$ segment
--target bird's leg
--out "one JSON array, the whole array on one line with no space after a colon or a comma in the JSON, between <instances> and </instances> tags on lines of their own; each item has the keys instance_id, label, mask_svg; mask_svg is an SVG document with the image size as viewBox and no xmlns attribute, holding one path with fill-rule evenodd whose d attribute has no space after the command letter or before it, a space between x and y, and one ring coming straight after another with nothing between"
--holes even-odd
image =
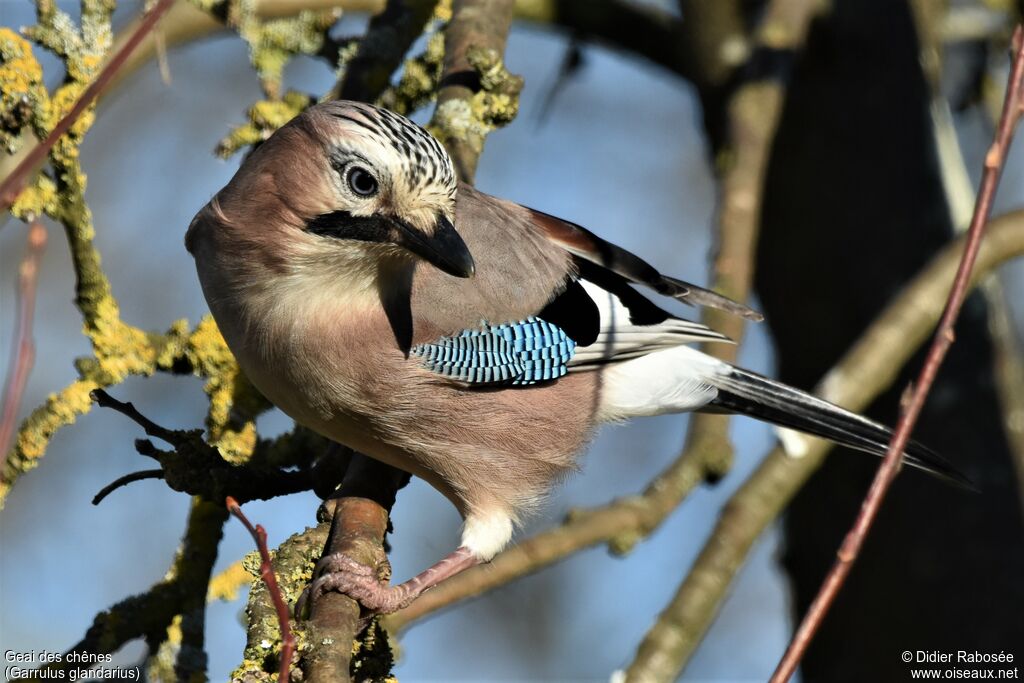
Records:
<instances>
[{"instance_id":1,"label":"bird's leg","mask_svg":"<svg viewBox=\"0 0 1024 683\"><path fill-rule=\"evenodd\" d=\"M383 614L388 614L403 608L411 603L425 591L443 581L481 562L479 558L466 547L461 547L414 577L396 586L389 586L380 580L373 568L353 560L344 553L334 553L321 558L314 572L315 579L303 594L296 609L296 614L301 614L306 601L314 602L326 592L335 591L345 594L359 602L364 608Z\"/></svg>"}]
</instances>

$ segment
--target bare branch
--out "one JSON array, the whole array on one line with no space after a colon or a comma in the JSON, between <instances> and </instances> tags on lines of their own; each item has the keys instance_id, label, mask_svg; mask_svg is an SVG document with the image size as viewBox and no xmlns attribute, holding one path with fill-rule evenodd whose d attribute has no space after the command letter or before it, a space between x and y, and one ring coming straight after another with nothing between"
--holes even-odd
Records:
<instances>
[{"instance_id":1,"label":"bare branch","mask_svg":"<svg viewBox=\"0 0 1024 683\"><path fill-rule=\"evenodd\" d=\"M94 497L91 501L93 505L98 505L110 494L116 490L136 481L151 479L163 479L164 474L162 469L150 469L133 472L122 476L102 488Z\"/></svg>"},{"instance_id":2,"label":"bare branch","mask_svg":"<svg viewBox=\"0 0 1024 683\"><path fill-rule=\"evenodd\" d=\"M720 175L720 201L718 217L718 251L714 264L714 289L739 302L748 298L753 282L755 254L759 233L765 180L771 148L782 113L786 85L784 75L771 74L745 80L728 97L724 110L724 130L718 144L723 145L732 161ZM742 72L762 73L761 64L780 52L795 52L803 46L811 19L819 7L813 0L772 0L749 41L754 48ZM668 680L676 677L685 660L686 652L682 642L665 637L678 617L677 606L673 601L659 615L638 646L637 653L627 669L627 680ZM731 468L734 455L728 432L728 415L693 414L683 453L702 458L707 478L723 477ZM722 42L714 46L691 35L698 49L722 59L730 42L741 38L733 33L739 10L728 11L728 3L708 3L698 0L683 3L684 17L711 13ZM729 64L717 62L704 68L709 75L702 88L708 135L715 142L719 123L714 120L716 101L729 77ZM744 334L745 320L715 308L704 308L701 321L740 343ZM738 358L739 345L705 344L705 352L733 364Z\"/></svg>"},{"instance_id":3,"label":"bare branch","mask_svg":"<svg viewBox=\"0 0 1024 683\"><path fill-rule=\"evenodd\" d=\"M0 471L2 471L11 446L22 398L35 358L35 346L33 336L33 324L39 271L47 240L47 228L39 221L33 221L29 226L27 237L27 250L19 267L18 284L18 309L11 355L0 414Z\"/></svg>"},{"instance_id":4,"label":"bare branch","mask_svg":"<svg viewBox=\"0 0 1024 683\"><path fill-rule=\"evenodd\" d=\"M289 610L280 590L274 573L267 542L266 530L260 525L253 525L244 514L235 499L229 496L225 500L226 509L242 522L253 538L257 546L261 558L260 573L270 595L276 612L281 633L282 647L280 656L279 683L288 683L291 664L291 659L296 647L296 640L291 630Z\"/></svg>"},{"instance_id":5,"label":"bare branch","mask_svg":"<svg viewBox=\"0 0 1024 683\"><path fill-rule=\"evenodd\" d=\"M320 439L306 440L304 431L298 430L275 439L258 441L247 466L239 466L225 461L218 449L205 441L200 430L173 430L162 427L140 413L132 404L119 401L100 388L90 393L99 406L111 408L125 415L144 429L147 434L165 441L174 447L174 451L162 451L147 440L136 441L136 451L158 461L163 469L156 471L171 489L201 497L208 501L222 500L229 495L238 500L246 501L271 498L307 490L313 487L312 475L307 467L296 471L282 470L279 464L274 462L273 452L286 447L298 451L320 444ZM120 486L144 478L157 478L155 473L150 476L127 475L107 486L94 499L94 504Z\"/></svg>"},{"instance_id":6,"label":"bare branch","mask_svg":"<svg viewBox=\"0 0 1024 683\"><path fill-rule=\"evenodd\" d=\"M102 389L95 389L90 394L91 398L101 407L110 408L124 415L143 428L146 434L164 441L171 445L178 446L182 441L182 437L171 430L158 425L138 411L132 403L119 401Z\"/></svg>"}]
</instances>

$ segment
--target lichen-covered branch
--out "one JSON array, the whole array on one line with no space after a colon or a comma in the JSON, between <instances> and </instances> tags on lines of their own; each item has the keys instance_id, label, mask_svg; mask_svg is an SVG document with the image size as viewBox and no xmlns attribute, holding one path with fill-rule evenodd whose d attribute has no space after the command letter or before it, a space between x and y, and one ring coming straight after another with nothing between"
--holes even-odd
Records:
<instances>
[{"instance_id":1,"label":"lichen-covered branch","mask_svg":"<svg viewBox=\"0 0 1024 683\"><path fill-rule=\"evenodd\" d=\"M364 456L358 456L350 463L344 480L335 495L324 504L325 513L331 518L331 529L322 555L341 553L364 565L374 568L381 580L386 581L390 578L390 567L384 550L384 537L389 525L389 515L397 493L409 480L409 475ZM345 680L351 675L357 680L374 680L388 676L393 661L386 634L379 632L375 622L357 639L366 624L359 604L347 596L336 593L325 593L311 605L309 618L302 626L304 636L310 647L303 653L302 666L310 681L328 683ZM367 675L370 668L376 672L376 676ZM361 652L361 658L353 660Z\"/></svg>"},{"instance_id":2,"label":"lichen-covered branch","mask_svg":"<svg viewBox=\"0 0 1024 683\"><path fill-rule=\"evenodd\" d=\"M291 625L290 609L280 589L272 563L270 552L267 543L267 534L264 528L258 524L254 525L242 511L237 501L229 495L226 499L226 509L243 523L256 544L260 562L259 573L262 583L273 606L279 628L281 646L279 655L278 676L278 683L289 683L292 659L296 646L296 642Z\"/></svg>"},{"instance_id":3,"label":"lichen-covered branch","mask_svg":"<svg viewBox=\"0 0 1024 683\"><path fill-rule=\"evenodd\" d=\"M694 63L683 22L671 13L655 7L622 0L595 2L591 0L516 0L515 17L540 25L561 27L588 39L639 55L687 79L695 80L701 76L702 65ZM227 30L225 1L190 0L176 3L162 22L159 34L169 48ZM293 16L302 10L319 11L335 7L347 12L380 13L384 8L387 0L252 0L250 7L255 15L265 20ZM156 39L148 38L131 57L118 76L118 80L125 78L156 55ZM735 64L743 63L745 44L740 39L724 56ZM715 11L715 1L707 4L710 11Z\"/></svg>"},{"instance_id":4,"label":"lichen-covered branch","mask_svg":"<svg viewBox=\"0 0 1024 683\"><path fill-rule=\"evenodd\" d=\"M193 499L182 544L166 576L145 593L123 600L97 616L81 641L67 651L61 661L44 667L52 678L81 666L73 662L67 655L73 652L81 654L107 654L115 652L127 643L140 638L145 639L152 649L165 640L168 628L177 615L182 615L186 628L185 646L180 650L176 670L181 674L177 680L205 680L205 661L202 625L196 623L196 610L203 610L211 574L227 513L223 506Z\"/></svg>"},{"instance_id":5,"label":"lichen-covered branch","mask_svg":"<svg viewBox=\"0 0 1024 683\"><path fill-rule=\"evenodd\" d=\"M89 393L95 389L112 386L132 375L150 375L158 371L195 373L208 379L206 390L211 400L207 423L213 443L229 458L239 462L249 457L256 443L253 419L268 404L244 381L212 320L202 321L190 334L184 321L176 321L166 333L148 332L124 322L93 240L96 231L85 198L86 177L80 165L78 147L94 120L93 108L86 108L49 150L50 174L40 172L10 207L15 216L27 219L46 214L63 225L76 277L75 303L83 318L83 331L92 344L93 356L76 360L79 379L51 397L24 421L0 473L0 503L19 475L36 466L54 433L90 409ZM5 56L0 68L0 80L12 81L15 68L24 70L24 78L14 81L22 95L20 102L32 108L18 119L32 125L37 136L45 139L87 93L111 46L110 16L113 5L96 0L84 2L81 28L49 3L41 3L38 24L26 30L26 34L64 59L69 77L50 95L39 86L41 70L26 43L13 34L0 33L0 48Z\"/></svg>"},{"instance_id":6,"label":"lichen-covered branch","mask_svg":"<svg viewBox=\"0 0 1024 683\"><path fill-rule=\"evenodd\" d=\"M51 2L37 1L37 25L23 29L24 33L63 60L66 72L65 87L56 92L68 96L65 101L57 100L51 114L53 120L41 142L19 160L11 174L0 181L0 209L7 210L25 186L28 177L60 141L76 145L74 128L82 122L84 114L94 107L96 98L128 56L169 7L173 0L157 0L144 15L136 28L118 50L111 53L106 64L102 58L110 46L112 31L110 22L115 3L111 0L83 0L80 30Z\"/></svg>"},{"instance_id":7,"label":"lichen-covered branch","mask_svg":"<svg viewBox=\"0 0 1024 683\"><path fill-rule=\"evenodd\" d=\"M523 85L522 78L507 73L502 58L513 15L514 0L453 0L452 17L445 31L445 54L441 85L437 97L437 105L428 128L446 147L453 161L458 175L465 182L472 183L486 137L493 130L512 121L518 110L518 97Z\"/></svg>"},{"instance_id":8,"label":"lichen-covered branch","mask_svg":"<svg viewBox=\"0 0 1024 683\"><path fill-rule=\"evenodd\" d=\"M246 609L247 625L247 637L243 663L232 673L231 680L248 682L273 680L278 671L282 645L278 617L266 585L262 582L257 581L252 584ZM286 603L294 604L310 577L329 529L325 523L290 536L273 554L272 564L279 588ZM254 577L258 578L260 574L260 558L254 551L243 560L243 566ZM300 653L309 647L301 632L297 631L297 648Z\"/></svg>"},{"instance_id":9,"label":"lichen-covered branch","mask_svg":"<svg viewBox=\"0 0 1024 683\"><path fill-rule=\"evenodd\" d=\"M372 101L388 86L392 74L401 63L412 44L424 31L429 20L438 4L438 0L389 0L382 12L372 17L369 26L354 55L347 63L343 76L328 96L332 99Z\"/></svg>"}]
</instances>

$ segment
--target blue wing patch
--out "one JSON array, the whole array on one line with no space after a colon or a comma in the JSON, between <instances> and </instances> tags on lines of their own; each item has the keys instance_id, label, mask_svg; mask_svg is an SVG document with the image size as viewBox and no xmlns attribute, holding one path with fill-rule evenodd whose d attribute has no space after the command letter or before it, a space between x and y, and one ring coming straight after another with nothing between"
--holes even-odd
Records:
<instances>
[{"instance_id":1,"label":"blue wing patch","mask_svg":"<svg viewBox=\"0 0 1024 683\"><path fill-rule=\"evenodd\" d=\"M574 354L576 343L557 326L535 317L531 317L519 322L497 325L486 324L478 330L467 330L455 337L444 337L433 343L417 345L411 349L411 354L423 358L424 365L430 370L446 377L471 384L491 384L528 385L561 377L567 373L567 364Z\"/></svg>"}]
</instances>

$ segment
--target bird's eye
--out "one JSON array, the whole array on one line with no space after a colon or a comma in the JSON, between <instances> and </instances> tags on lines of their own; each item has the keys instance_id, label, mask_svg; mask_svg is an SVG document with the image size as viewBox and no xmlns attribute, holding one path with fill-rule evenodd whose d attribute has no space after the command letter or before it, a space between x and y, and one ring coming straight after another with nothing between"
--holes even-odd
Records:
<instances>
[{"instance_id":1,"label":"bird's eye","mask_svg":"<svg viewBox=\"0 0 1024 683\"><path fill-rule=\"evenodd\" d=\"M368 197L377 193L378 189L378 182L369 172L362 168L358 167L354 167L349 172L347 176L347 181L352 191L361 196Z\"/></svg>"}]
</instances>

